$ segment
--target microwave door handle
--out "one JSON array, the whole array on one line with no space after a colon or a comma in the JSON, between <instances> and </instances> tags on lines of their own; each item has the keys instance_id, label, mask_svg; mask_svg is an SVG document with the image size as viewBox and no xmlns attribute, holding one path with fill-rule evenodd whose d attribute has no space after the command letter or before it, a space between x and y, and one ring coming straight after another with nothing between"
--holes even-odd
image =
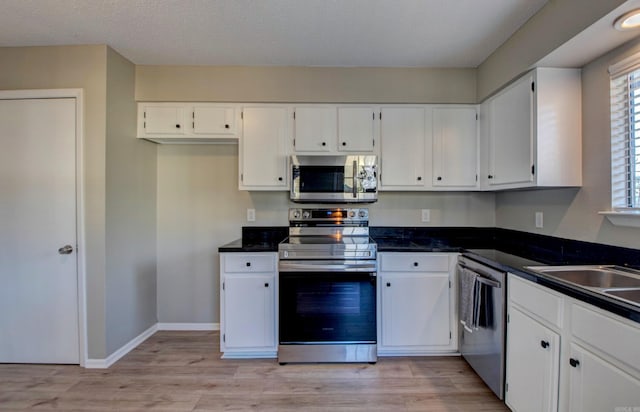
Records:
<instances>
[{"instance_id":1,"label":"microwave door handle","mask_svg":"<svg viewBox=\"0 0 640 412\"><path fill-rule=\"evenodd\" d=\"M353 198L356 198L357 196L357 186L356 188L357 180L356 176L357 170L357 162L355 159L353 162L353 184L352 186Z\"/></svg>"}]
</instances>

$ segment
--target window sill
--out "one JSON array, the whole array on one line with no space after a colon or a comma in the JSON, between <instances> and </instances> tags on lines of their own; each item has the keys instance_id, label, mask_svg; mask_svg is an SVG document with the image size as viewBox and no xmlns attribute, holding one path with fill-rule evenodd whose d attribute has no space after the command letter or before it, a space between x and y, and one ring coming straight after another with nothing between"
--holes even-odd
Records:
<instances>
[{"instance_id":1,"label":"window sill","mask_svg":"<svg viewBox=\"0 0 640 412\"><path fill-rule=\"evenodd\" d=\"M640 211L602 211L597 214L604 215L614 226L620 226L633 227L640 228Z\"/></svg>"}]
</instances>

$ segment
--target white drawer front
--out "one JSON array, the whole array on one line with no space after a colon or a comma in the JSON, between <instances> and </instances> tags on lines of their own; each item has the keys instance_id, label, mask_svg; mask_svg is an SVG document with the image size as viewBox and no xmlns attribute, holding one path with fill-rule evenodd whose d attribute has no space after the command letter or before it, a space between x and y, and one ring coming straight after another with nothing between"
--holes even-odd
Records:
<instances>
[{"instance_id":1,"label":"white drawer front","mask_svg":"<svg viewBox=\"0 0 640 412\"><path fill-rule=\"evenodd\" d=\"M423 272L448 272L449 268L449 256L445 254L415 253L381 253L380 271Z\"/></svg>"},{"instance_id":2,"label":"white drawer front","mask_svg":"<svg viewBox=\"0 0 640 412\"><path fill-rule=\"evenodd\" d=\"M275 271L276 265L276 255L271 253L259 254L230 253L225 255L224 272L271 272Z\"/></svg>"},{"instance_id":3,"label":"white drawer front","mask_svg":"<svg viewBox=\"0 0 640 412\"><path fill-rule=\"evenodd\" d=\"M562 326L562 297L544 289L542 287L510 274L509 279L508 291L510 300L528 311L553 325L560 327Z\"/></svg>"},{"instance_id":4,"label":"white drawer front","mask_svg":"<svg viewBox=\"0 0 640 412\"><path fill-rule=\"evenodd\" d=\"M640 324L636 327L622 322L608 315L602 314L581 305L573 303L571 312L572 316L572 334L590 345L600 350L626 364L640 371L640 356L638 356L638 351L640 347Z\"/></svg>"}]
</instances>

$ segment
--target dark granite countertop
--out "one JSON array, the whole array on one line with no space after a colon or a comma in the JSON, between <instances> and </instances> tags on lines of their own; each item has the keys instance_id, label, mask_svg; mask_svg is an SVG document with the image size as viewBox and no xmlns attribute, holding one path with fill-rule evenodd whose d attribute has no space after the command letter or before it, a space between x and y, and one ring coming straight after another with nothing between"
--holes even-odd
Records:
<instances>
[{"instance_id":1,"label":"dark granite countertop","mask_svg":"<svg viewBox=\"0 0 640 412\"><path fill-rule=\"evenodd\" d=\"M453 246L446 242L439 239L414 239L414 240L398 238L378 238L373 240L376 242L378 252L450 252L455 253L464 250L457 246Z\"/></svg>"},{"instance_id":2,"label":"dark granite countertop","mask_svg":"<svg viewBox=\"0 0 640 412\"><path fill-rule=\"evenodd\" d=\"M264 242L250 241L248 242L242 239L238 239L233 241L219 247L218 250L220 252L277 252L278 248L278 242L272 241L262 241Z\"/></svg>"},{"instance_id":3,"label":"dark granite countertop","mask_svg":"<svg viewBox=\"0 0 640 412\"><path fill-rule=\"evenodd\" d=\"M546 275L537 273L525 268L528 266L538 266L544 264L542 263L493 249L472 249L463 251L463 255L477 261L499 270L505 271L561 293L634 321L640 323L640 307L635 306L626 302L586 289L571 285Z\"/></svg>"},{"instance_id":4,"label":"dark granite countertop","mask_svg":"<svg viewBox=\"0 0 640 412\"><path fill-rule=\"evenodd\" d=\"M219 247L218 252L278 252L278 244L288 236L288 227L242 227L242 237L238 239Z\"/></svg>"}]
</instances>

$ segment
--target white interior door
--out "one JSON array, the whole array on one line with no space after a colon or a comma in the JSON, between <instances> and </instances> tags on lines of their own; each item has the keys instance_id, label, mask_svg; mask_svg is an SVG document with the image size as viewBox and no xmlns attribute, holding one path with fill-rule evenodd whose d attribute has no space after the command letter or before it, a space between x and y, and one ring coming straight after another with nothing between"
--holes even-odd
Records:
<instances>
[{"instance_id":1,"label":"white interior door","mask_svg":"<svg viewBox=\"0 0 640 412\"><path fill-rule=\"evenodd\" d=\"M79 363L78 284L76 237L76 99L72 98L0 100L0 355L0 362L23 363ZM72 248L69 254L59 250L67 245Z\"/></svg>"}]
</instances>

